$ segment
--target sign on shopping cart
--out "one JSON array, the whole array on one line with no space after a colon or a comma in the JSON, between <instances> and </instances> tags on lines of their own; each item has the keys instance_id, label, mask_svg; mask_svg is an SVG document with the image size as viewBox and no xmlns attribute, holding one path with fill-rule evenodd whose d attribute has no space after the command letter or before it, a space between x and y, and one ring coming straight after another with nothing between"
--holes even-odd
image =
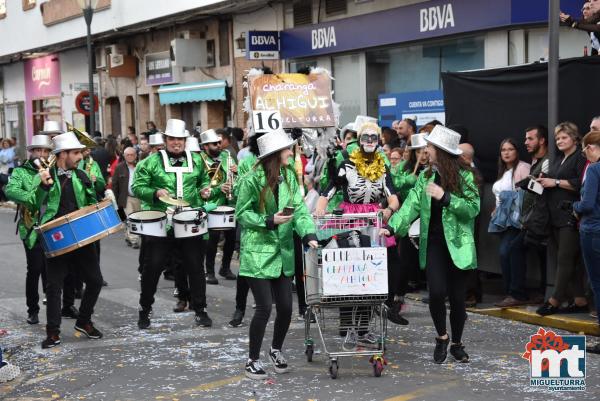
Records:
<instances>
[{"instance_id":1,"label":"sign on shopping cart","mask_svg":"<svg viewBox=\"0 0 600 401\"><path fill-rule=\"evenodd\" d=\"M322 249L322 274L323 296L379 295L388 293L387 258L387 249L383 247L375 247L371 248L350 248Z\"/></svg>"}]
</instances>

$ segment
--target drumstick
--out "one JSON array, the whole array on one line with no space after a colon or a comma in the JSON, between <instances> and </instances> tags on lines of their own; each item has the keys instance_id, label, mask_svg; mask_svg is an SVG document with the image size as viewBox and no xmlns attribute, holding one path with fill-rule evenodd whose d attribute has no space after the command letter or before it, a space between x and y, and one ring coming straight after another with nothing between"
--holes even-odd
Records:
<instances>
[{"instance_id":1,"label":"drumstick","mask_svg":"<svg viewBox=\"0 0 600 401\"><path fill-rule=\"evenodd\" d=\"M48 169L48 167L46 167L42 166L42 161L41 163L40 159L36 159L32 162L38 167L39 172L47 171ZM53 185L53 180L50 176L47 181L49 185Z\"/></svg>"},{"instance_id":2,"label":"drumstick","mask_svg":"<svg viewBox=\"0 0 600 401\"><path fill-rule=\"evenodd\" d=\"M413 170L413 175L416 175L417 170L419 166L419 161L417 160L415 164L415 166Z\"/></svg>"}]
</instances>

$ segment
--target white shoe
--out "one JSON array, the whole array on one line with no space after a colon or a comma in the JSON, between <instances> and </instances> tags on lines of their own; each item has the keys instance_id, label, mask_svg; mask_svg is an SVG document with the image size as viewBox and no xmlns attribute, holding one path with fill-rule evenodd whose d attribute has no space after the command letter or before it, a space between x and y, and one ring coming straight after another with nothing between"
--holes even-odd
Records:
<instances>
[{"instance_id":1,"label":"white shoe","mask_svg":"<svg viewBox=\"0 0 600 401\"><path fill-rule=\"evenodd\" d=\"M271 346L269 353L269 357L274 367L275 373L287 373L289 370L288 364L280 350L274 349Z\"/></svg>"},{"instance_id":2,"label":"white shoe","mask_svg":"<svg viewBox=\"0 0 600 401\"><path fill-rule=\"evenodd\" d=\"M253 361L249 359L245 366L245 374L248 378L256 380L262 380L268 378L268 376L264 369L260 360Z\"/></svg>"}]
</instances>

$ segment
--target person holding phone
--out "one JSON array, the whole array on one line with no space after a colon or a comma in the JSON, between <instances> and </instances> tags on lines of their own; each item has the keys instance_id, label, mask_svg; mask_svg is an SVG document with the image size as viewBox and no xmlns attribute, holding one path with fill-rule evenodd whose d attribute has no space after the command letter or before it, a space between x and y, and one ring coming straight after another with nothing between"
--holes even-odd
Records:
<instances>
[{"instance_id":1,"label":"person holding phone","mask_svg":"<svg viewBox=\"0 0 600 401\"><path fill-rule=\"evenodd\" d=\"M275 320L273 339L268 355L276 373L284 373L289 370L287 362L282 353L282 347L291 321L292 309L292 292L291 277L295 274L294 261L293 230L297 232L305 244L313 248L318 246L314 222L307 210L300 192L294 169L290 164L292 153L291 148L295 143L286 132L280 129L265 134L257 140L259 151L258 161L253 170L239 179L237 193L236 218L242 229L240 245L240 268L239 275L246 278L255 299L256 307L249 329L249 356L245 368L245 375L252 379L266 379L267 374L259 358L265 331L274 301L277 313Z\"/></svg>"}]
</instances>

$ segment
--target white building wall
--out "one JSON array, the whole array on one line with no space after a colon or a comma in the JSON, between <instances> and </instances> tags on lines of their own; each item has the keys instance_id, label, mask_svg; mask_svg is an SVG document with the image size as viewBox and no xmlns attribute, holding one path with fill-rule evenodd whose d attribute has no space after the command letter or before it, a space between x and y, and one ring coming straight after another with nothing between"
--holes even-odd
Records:
<instances>
[{"instance_id":1,"label":"white building wall","mask_svg":"<svg viewBox=\"0 0 600 401\"><path fill-rule=\"evenodd\" d=\"M3 100L8 103L23 101L25 100L25 89L24 70L24 66L22 62L15 62L17 63L8 64L1 67L3 72L4 82L4 87Z\"/></svg>"},{"instance_id":2,"label":"white building wall","mask_svg":"<svg viewBox=\"0 0 600 401\"><path fill-rule=\"evenodd\" d=\"M86 25L82 16L50 26L45 26L39 7L33 10L23 12L21 1L12 0L7 2L7 15L0 23L0 38L12 38L0 41L0 56L12 54L85 37L86 33ZM115 31L124 27L146 21L163 18L172 15L209 6L214 6L226 2L222 0L178 0L174 1L156 0L112 0L110 8L94 13L91 29L93 34ZM23 27L28 27L25 34Z\"/></svg>"}]
</instances>

